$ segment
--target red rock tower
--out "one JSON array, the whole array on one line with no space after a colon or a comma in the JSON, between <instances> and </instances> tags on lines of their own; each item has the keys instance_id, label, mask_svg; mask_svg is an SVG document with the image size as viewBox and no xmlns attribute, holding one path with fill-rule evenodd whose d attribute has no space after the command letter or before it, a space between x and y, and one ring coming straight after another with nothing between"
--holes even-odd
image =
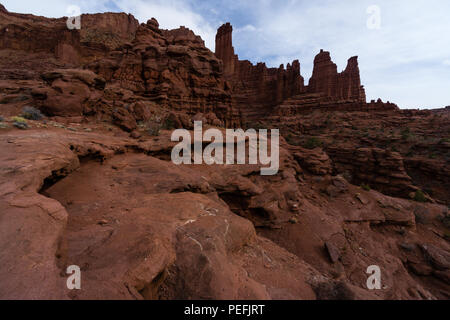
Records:
<instances>
[{"instance_id":1,"label":"red rock tower","mask_svg":"<svg viewBox=\"0 0 450 320\"><path fill-rule=\"evenodd\" d=\"M366 96L364 86L361 85L360 74L358 63L358 57L354 56L349 59L346 69L340 74L340 96L352 100L357 100L361 102L366 102Z\"/></svg>"},{"instance_id":2,"label":"red rock tower","mask_svg":"<svg viewBox=\"0 0 450 320\"><path fill-rule=\"evenodd\" d=\"M346 69L342 73L338 73L336 64L332 60L329 52L321 50L314 60L314 67L312 76L309 82L308 92L313 93L322 93L337 100L351 100L366 103L366 98L365 91L363 86L361 86L360 73L358 63L358 57L356 56L349 59Z\"/></svg>"},{"instance_id":3,"label":"red rock tower","mask_svg":"<svg viewBox=\"0 0 450 320\"><path fill-rule=\"evenodd\" d=\"M235 64L237 57L234 52L234 49L232 43L232 34L233 28L229 22L220 27L217 32L216 37L216 42L215 53L216 57L222 60L224 65L224 74L226 77L230 77L234 74L235 68Z\"/></svg>"}]
</instances>

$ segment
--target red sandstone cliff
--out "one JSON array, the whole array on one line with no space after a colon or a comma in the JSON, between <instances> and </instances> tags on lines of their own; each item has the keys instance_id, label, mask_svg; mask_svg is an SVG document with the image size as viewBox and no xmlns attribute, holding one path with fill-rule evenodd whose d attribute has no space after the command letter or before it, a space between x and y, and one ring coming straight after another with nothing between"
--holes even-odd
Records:
<instances>
[{"instance_id":1,"label":"red sandstone cliff","mask_svg":"<svg viewBox=\"0 0 450 320\"><path fill-rule=\"evenodd\" d=\"M221 61L205 46L203 40L189 29L182 27L175 30L161 30L156 19L151 19L145 24L141 24L131 15L121 13L87 14L81 16L81 30L68 30L65 18L52 19L23 14L10 13L3 8L0 12L0 49L13 50L22 54L35 54L27 57L30 68L24 71L27 61L18 61L16 66L11 65L11 72L5 68L0 71L0 77L10 78L13 71L16 78L40 80L42 73L55 69L68 68L88 68L104 79L115 91L130 90L134 96L128 103L133 103L137 101L154 102L175 111L180 111L189 115L204 114L217 124L226 124L232 127L240 124L239 114L232 106L230 92L224 81ZM110 95L104 96L102 91L95 94L95 102L91 101L85 87L82 87L83 96L74 106L67 108L62 103L56 111L54 103L46 102L56 96L57 102L73 96L63 97L65 92L53 89L45 90L46 96L40 95L36 104L40 105L52 115L79 115L97 113L104 114L106 110L124 109L127 105ZM132 129L134 120L129 119L132 124L125 127ZM125 118L130 118L128 111L124 110ZM57 82L47 82L51 87Z\"/></svg>"},{"instance_id":2,"label":"red sandstone cliff","mask_svg":"<svg viewBox=\"0 0 450 320\"><path fill-rule=\"evenodd\" d=\"M357 57L353 57L349 59L346 69L342 73L338 73L336 64L332 62L330 53L322 50L315 58L313 73L309 83L307 91L310 93L323 93L337 101L342 100L350 100L365 103L366 101L365 91L363 86L361 86L360 75L358 64Z\"/></svg>"}]
</instances>

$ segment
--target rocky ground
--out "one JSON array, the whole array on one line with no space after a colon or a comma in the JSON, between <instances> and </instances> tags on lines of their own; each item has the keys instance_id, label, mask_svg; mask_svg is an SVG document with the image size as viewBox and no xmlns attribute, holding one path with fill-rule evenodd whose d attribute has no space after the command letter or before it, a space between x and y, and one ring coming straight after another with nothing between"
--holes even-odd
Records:
<instances>
[{"instance_id":1,"label":"rocky ground","mask_svg":"<svg viewBox=\"0 0 450 320\"><path fill-rule=\"evenodd\" d=\"M0 299L429 299L450 299L450 260L449 165L450 109L428 111L400 110L390 104L365 103L354 57L338 85L352 87L352 97L311 95L311 89L299 85L301 79L291 79L279 99L263 106L270 114L255 112L259 99L253 99L259 72L248 81L238 76L244 72L227 66L203 45L202 40L187 29L160 30L155 18L141 25L131 16L124 14L83 15L87 28L81 32L67 32L63 20L10 13L0 5L0 264ZM210 128L245 127L281 128L280 169L276 176L260 176L258 165L174 165L169 156L175 143L169 140L174 128L192 129L192 120L203 120ZM81 266L82 290L68 290L66 268L71 265ZM367 268L373 264L381 267L382 290L367 290ZM274 71L259 69L265 87L281 79L266 81ZM279 72L280 77L296 77L297 63L294 71ZM29 42L30 37L46 37L46 43ZM242 110L242 101L252 101L251 110ZM323 78L318 71L314 85L320 88ZM243 88L252 93L243 99Z\"/></svg>"}]
</instances>

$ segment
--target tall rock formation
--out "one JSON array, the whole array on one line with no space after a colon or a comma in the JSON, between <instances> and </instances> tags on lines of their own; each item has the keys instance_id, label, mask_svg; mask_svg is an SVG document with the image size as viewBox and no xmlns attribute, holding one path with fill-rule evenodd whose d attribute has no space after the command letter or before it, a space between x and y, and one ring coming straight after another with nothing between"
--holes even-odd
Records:
<instances>
[{"instance_id":1,"label":"tall rock formation","mask_svg":"<svg viewBox=\"0 0 450 320\"><path fill-rule=\"evenodd\" d=\"M225 124L231 127L239 124L239 115L234 113L231 103L231 96L223 78L222 63L210 50L205 47L204 41L190 30L184 27L173 30L161 30L156 19L151 19L146 24L142 24L137 28L134 40L112 52L104 59L100 59L89 65L90 69L104 77L107 81L134 92L171 109L184 112L193 115L200 113L207 114L212 112Z\"/></svg>"},{"instance_id":2,"label":"tall rock formation","mask_svg":"<svg viewBox=\"0 0 450 320\"><path fill-rule=\"evenodd\" d=\"M321 50L321 52L315 57L313 73L308 86L308 93L323 93L327 96L339 101L340 100L348 100L366 103L366 97L364 88L361 84L357 57L353 57L349 59L346 69L342 73L338 73L336 64L332 62L331 57L329 52Z\"/></svg>"},{"instance_id":3,"label":"tall rock formation","mask_svg":"<svg viewBox=\"0 0 450 320\"><path fill-rule=\"evenodd\" d=\"M296 60L285 68L283 64L278 68L267 68L264 63L259 63L255 66L248 60L241 61L235 53L232 43L232 33L233 29L230 23L226 23L218 29L216 37L216 56L223 61L225 79L229 81L231 87L233 92L233 98L241 113L243 121L252 121L262 117L266 114L271 112L273 107L293 95L298 94L304 91L304 80L300 73L300 62Z\"/></svg>"},{"instance_id":4,"label":"tall rock formation","mask_svg":"<svg viewBox=\"0 0 450 320\"><path fill-rule=\"evenodd\" d=\"M224 67L224 77L233 77L235 70L235 63L238 59L234 52L234 48L232 44L232 33L233 29L230 23L226 23L219 28L216 35L216 51L215 53L217 57L223 61Z\"/></svg>"},{"instance_id":5,"label":"tall rock formation","mask_svg":"<svg viewBox=\"0 0 450 320\"><path fill-rule=\"evenodd\" d=\"M110 51L134 39L139 23L132 15L123 13L85 14L81 15L81 30L67 28L67 18L53 19L26 14L10 13L3 6L0 10L0 49L6 49L21 50L29 52L54 55L58 60L73 66L79 66L100 57L104 57Z\"/></svg>"},{"instance_id":6,"label":"tall rock formation","mask_svg":"<svg viewBox=\"0 0 450 320\"><path fill-rule=\"evenodd\" d=\"M365 91L364 86L361 85L360 74L358 63L358 57L356 56L349 59L346 69L340 74L339 89L338 93L343 97L352 100L357 100L364 103L366 102L366 95Z\"/></svg>"}]
</instances>

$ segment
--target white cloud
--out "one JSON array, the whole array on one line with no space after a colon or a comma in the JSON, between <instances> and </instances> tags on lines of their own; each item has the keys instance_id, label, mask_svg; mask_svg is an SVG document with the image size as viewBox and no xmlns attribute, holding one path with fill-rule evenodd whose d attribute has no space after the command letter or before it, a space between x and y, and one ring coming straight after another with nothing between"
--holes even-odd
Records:
<instances>
[{"instance_id":1,"label":"white cloud","mask_svg":"<svg viewBox=\"0 0 450 320\"><path fill-rule=\"evenodd\" d=\"M49 0L45 1L45 5L39 1L31 1L9 0L2 0L1 2L6 8L9 12L28 13L49 17L59 17L67 15L67 8L72 4L76 4L77 1L59 0Z\"/></svg>"},{"instance_id":2,"label":"white cloud","mask_svg":"<svg viewBox=\"0 0 450 320\"><path fill-rule=\"evenodd\" d=\"M239 28L234 30L235 33L244 32L250 32L263 31L260 29L258 29L254 26L249 24L247 25L243 26L245 27Z\"/></svg>"}]
</instances>

